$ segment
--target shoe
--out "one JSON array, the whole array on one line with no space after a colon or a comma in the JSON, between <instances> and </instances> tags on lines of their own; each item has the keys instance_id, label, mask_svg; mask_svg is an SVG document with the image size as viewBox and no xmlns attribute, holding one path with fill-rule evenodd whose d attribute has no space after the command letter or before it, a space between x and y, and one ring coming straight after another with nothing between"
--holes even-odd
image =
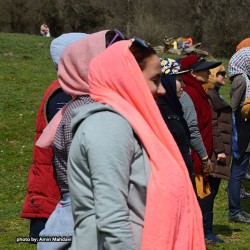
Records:
<instances>
[{"instance_id":1,"label":"shoe","mask_svg":"<svg viewBox=\"0 0 250 250\"><path fill-rule=\"evenodd\" d=\"M245 176L243 178L244 180L248 180L249 182L250 178L250 173L248 172L246 172Z\"/></svg>"},{"instance_id":2,"label":"shoe","mask_svg":"<svg viewBox=\"0 0 250 250\"><path fill-rule=\"evenodd\" d=\"M240 199L249 199L250 197L250 193L248 193L245 189L244 187L242 190L241 188L240 195Z\"/></svg>"},{"instance_id":3,"label":"shoe","mask_svg":"<svg viewBox=\"0 0 250 250\"><path fill-rule=\"evenodd\" d=\"M243 215L247 218L250 218L250 214L245 212L246 211L241 211L242 215Z\"/></svg>"},{"instance_id":4,"label":"shoe","mask_svg":"<svg viewBox=\"0 0 250 250\"><path fill-rule=\"evenodd\" d=\"M213 216L213 212L212 211L208 211L208 212L203 213L203 223L205 238L206 241L210 242L219 243L223 243L224 241L216 236L212 233Z\"/></svg>"},{"instance_id":5,"label":"shoe","mask_svg":"<svg viewBox=\"0 0 250 250\"><path fill-rule=\"evenodd\" d=\"M240 212L234 216L229 216L228 221L230 222L241 223L245 223L250 224L250 218L245 217L245 212L243 213L242 211Z\"/></svg>"},{"instance_id":6,"label":"shoe","mask_svg":"<svg viewBox=\"0 0 250 250\"><path fill-rule=\"evenodd\" d=\"M212 233L211 232L207 234L205 234L205 240L212 242L220 243L224 243L224 240L221 239L216 236Z\"/></svg>"}]
</instances>

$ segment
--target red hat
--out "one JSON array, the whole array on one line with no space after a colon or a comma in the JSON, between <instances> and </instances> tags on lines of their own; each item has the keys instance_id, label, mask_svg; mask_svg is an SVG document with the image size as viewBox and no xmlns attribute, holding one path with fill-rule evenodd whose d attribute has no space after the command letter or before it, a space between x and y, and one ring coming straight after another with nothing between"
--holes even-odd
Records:
<instances>
[{"instance_id":1,"label":"red hat","mask_svg":"<svg viewBox=\"0 0 250 250\"><path fill-rule=\"evenodd\" d=\"M220 65L221 65L222 62L217 62L207 61L202 57L201 57L196 54L192 55L191 55L184 58L180 61L181 67L182 65L182 70L188 70L199 71L207 69L211 69L216 67Z\"/></svg>"}]
</instances>

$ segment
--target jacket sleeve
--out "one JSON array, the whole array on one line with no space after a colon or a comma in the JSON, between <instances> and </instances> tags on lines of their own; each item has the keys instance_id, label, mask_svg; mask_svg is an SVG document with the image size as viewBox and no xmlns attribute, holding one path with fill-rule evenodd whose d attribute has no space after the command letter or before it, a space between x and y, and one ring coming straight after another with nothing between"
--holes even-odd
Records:
<instances>
[{"instance_id":1,"label":"jacket sleeve","mask_svg":"<svg viewBox=\"0 0 250 250\"><path fill-rule=\"evenodd\" d=\"M243 105L241 112L243 117L247 119L249 119L250 117L250 98L249 96Z\"/></svg>"},{"instance_id":2,"label":"jacket sleeve","mask_svg":"<svg viewBox=\"0 0 250 250\"><path fill-rule=\"evenodd\" d=\"M104 240L105 249L114 250L130 250L135 249L135 241L131 224L129 220L128 196L129 188L130 169L134 154L134 137L132 128L126 120L119 115L111 112L102 112L98 114L99 118L98 122L95 120L91 122L95 115L90 116L85 123L84 149L87 155L88 163L89 167L94 199L94 205L96 221L98 230L101 236ZM102 125L100 127L100 120Z\"/></svg>"},{"instance_id":3,"label":"jacket sleeve","mask_svg":"<svg viewBox=\"0 0 250 250\"><path fill-rule=\"evenodd\" d=\"M198 128L198 124L196 111L193 103L191 99L187 93L185 92L184 91L180 99L180 100L184 114L183 116L184 118L187 122L190 132L190 144L191 148L197 152L201 159L205 157L207 154L203 141Z\"/></svg>"},{"instance_id":4,"label":"jacket sleeve","mask_svg":"<svg viewBox=\"0 0 250 250\"><path fill-rule=\"evenodd\" d=\"M216 155L220 153L225 153L225 150L222 138L221 139L221 134L220 129L218 125L218 113L213 109L213 105L211 99L209 98L208 100L210 105L212 109L212 127L213 141L214 151Z\"/></svg>"},{"instance_id":5,"label":"jacket sleeve","mask_svg":"<svg viewBox=\"0 0 250 250\"><path fill-rule=\"evenodd\" d=\"M244 78L240 75L234 78L231 85L231 103L232 111L234 112L241 106L242 106L246 89L246 82Z\"/></svg>"}]
</instances>

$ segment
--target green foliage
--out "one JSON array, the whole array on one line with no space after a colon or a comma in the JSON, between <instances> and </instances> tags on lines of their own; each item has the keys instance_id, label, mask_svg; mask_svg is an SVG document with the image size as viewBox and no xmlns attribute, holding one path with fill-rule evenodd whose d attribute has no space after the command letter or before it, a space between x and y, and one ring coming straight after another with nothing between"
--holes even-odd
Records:
<instances>
[{"instance_id":1,"label":"green foliage","mask_svg":"<svg viewBox=\"0 0 250 250\"><path fill-rule=\"evenodd\" d=\"M46 38L38 36L15 34L0 33L0 96L1 100L0 105L0 174L1 178L0 207L0 216L1 220L0 231L0 249L36 249L36 247L27 243L15 243L16 237L20 236L27 237L29 234L29 220L21 219L20 215L26 192L28 172L31 163L36 114L44 92L49 85L56 77L56 72L50 58L49 49L51 38ZM215 205L215 211L214 232L227 242L223 244L209 245L208 250L219 249L224 249L239 250L249 249L250 231L250 225L234 224L227 223L227 196L225 190L227 182L223 180ZM228 101L229 98L229 84L221 91ZM249 206L249 199L242 202L246 211L250 213ZM226 59L221 59L226 66L228 62ZM246 183L248 190L250 185Z\"/></svg>"}]
</instances>

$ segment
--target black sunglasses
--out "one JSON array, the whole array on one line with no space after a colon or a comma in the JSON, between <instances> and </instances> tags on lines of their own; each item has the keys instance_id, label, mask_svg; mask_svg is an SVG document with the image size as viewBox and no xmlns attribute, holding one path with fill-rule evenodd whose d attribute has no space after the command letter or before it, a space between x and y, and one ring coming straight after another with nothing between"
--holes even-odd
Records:
<instances>
[{"instance_id":1,"label":"black sunglasses","mask_svg":"<svg viewBox=\"0 0 250 250\"><path fill-rule=\"evenodd\" d=\"M136 42L144 47L148 48L149 46L149 44L143 40L135 36L131 39L131 43L129 47L135 42Z\"/></svg>"},{"instance_id":2,"label":"black sunglasses","mask_svg":"<svg viewBox=\"0 0 250 250\"><path fill-rule=\"evenodd\" d=\"M226 76L226 71L218 71L216 74L216 75L220 75L224 77Z\"/></svg>"},{"instance_id":3,"label":"black sunglasses","mask_svg":"<svg viewBox=\"0 0 250 250\"><path fill-rule=\"evenodd\" d=\"M110 42L106 47L108 47L112 45L114 43L121 40L126 40L125 36L119 31L119 30L115 29L112 31L116 33L115 34L111 41Z\"/></svg>"}]
</instances>

